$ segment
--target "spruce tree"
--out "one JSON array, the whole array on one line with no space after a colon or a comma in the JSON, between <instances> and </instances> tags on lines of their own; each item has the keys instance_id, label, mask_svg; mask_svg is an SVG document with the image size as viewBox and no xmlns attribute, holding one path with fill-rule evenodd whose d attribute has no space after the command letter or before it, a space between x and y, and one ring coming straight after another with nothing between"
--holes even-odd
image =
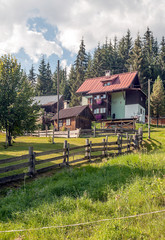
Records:
<instances>
[{"instance_id":1,"label":"spruce tree","mask_svg":"<svg viewBox=\"0 0 165 240\"><path fill-rule=\"evenodd\" d=\"M164 104L165 99L163 83L160 77L158 76L153 85L153 88L151 96L151 104L153 117L154 115L157 119L157 126L158 124L158 119L162 114L163 116L164 110Z\"/></svg>"},{"instance_id":2,"label":"spruce tree","mask_svg":"<svg viewBox=\"0 0 165 240\"><path fill-rule=\"evenodd\" d=\"M160 44L160 48L159 59L160 73L161 79L165 80L165 39L163 36ZM165 86L165 81L164 83L164 88Z\"/></svg>"},{"instance_id":3,"label":"spruce tree","mask_svg":"<svg viewBox=\"0 0 165 240\"><path fill-rule=\"evenodd\" d=\"M141 77L142 67L142 62L143 58L142 51L142 42L139 34L138 32L137 38L135 40L134 45L130 53L129 58L127 61L127 67L128 71L129 69L134 71L138 71L139 78Z\"/></svg>"},{"instance_id":4,"label":"spruce tree","mask_svg":"<svg viewBox=\"0 0 165 240\"><path fill-rule=\"evenodd\" d=\"M78 88L76 85L76 70L73 64L71 67L71 69L69 75L69 83L71 98L70 106L72 107L73 106L79 105L79 101L78 103L79 100L76 99L78 99L78 95L77 97L76 92Z\"/></svg>"},{"instance_id":5,"label":"spruce tree","mask_svg":"<svg viewBox=\"0 0 165 240\"><path fill-rule=\"evenodd\" d=\"M84 41L82 38L80 46L76 59L75 64L74 63L75 68L74 68L76 72L76 78L75 82L72 83L72 86L70 86L71 96L71 103L69 103L73 106L78 105L81 103L81 96L76 94L76 91L81 85L84 81L85 79L85 75L88 63L87 55L86 53ZM75 100L76 97L76 102Z\"/></svg>"},{"instance_id":6,"label":"spruce tree","mask_svg":"<svg viewBox=\"0 0 165 240\"><path fill-rule=\"evenodd\" d=\"M45 94L48 95L50 95L51 94L53 82L52 81L52 74L49 62L48 61L46 68L46 75L45 84L47 85Z\"/></svg>"},{"instance_id":7,"label":"spruce tree","mask_svg":"<svg viewBox=\"0 0 165 240\"><path fill-rule=\"evenodd\" d=\"M47 68L44 57L41 59L41 63L40 63L38 71L40 73L37 76L37 84L36 89L37 95L46 95L47 91L47 80L46 82L47 76Z\"/></svg>"},{"instance_id":8,"label":"spruce tree","mask_svg":"<svg viewBox=\"0 0 165 240\"><path fill-rule=\"evenodd\" d=\"M33 64L32 65L32 66L30 70L29 69L28 79L30 82L32 87L35 88L36 84L36 75L35 70Z\"/></svg>"}]
</instances>

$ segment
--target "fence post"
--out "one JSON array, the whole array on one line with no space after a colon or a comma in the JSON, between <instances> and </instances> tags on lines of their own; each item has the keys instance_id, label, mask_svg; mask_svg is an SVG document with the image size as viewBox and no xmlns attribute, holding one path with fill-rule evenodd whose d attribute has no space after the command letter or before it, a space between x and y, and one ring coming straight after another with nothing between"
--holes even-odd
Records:
<instances>
[{"instance_id":1,"label":"fence post","mask_svg":"<svg viewBox=\"0 0 165 240\"><path fill-rule=\"evenodd\" d=\"M86 146L85 151L85 157L88 158L89 158L89 151L88 153L89 145L89 139L87 139L85 140L87 148Z\"/></svg>"},{"instance_id":2,"label":"fence post","mask_svg":"<svg viewBox=\"0 0 165 240\"><path fill-rule=\"evenodd\" d=\"M94 126L94 129L93 136L96 137L96 126Z\"/></svg>"},{"instance_id":3,"label":"fence post","mask_svg":"<svg viewBox=\"0 0 165 240\"><path fill-rule=\"evenodd\" d=\"M67 140L64 141L63 150L64 150L63 153L64 158L63 163L67 164L66 163L66 159L67 147Z\"/></svg>"},{"instance_id":4,"label":"fence post","mask_svg":"<svg viewBox=\"0 0 165 240\"><path fill-rule=\"evenodd\" d=\"M143 130L144 129L140 128L138 129L139 141L140 147L142 145L143 135Z\"/></svg>"},{"instance_id":5,"label":"fence post","mask_svg":"<svg viewBox=\"0 0 165 240\"><path fill-rule=\"evenodd\" d=\"M66 165L69 165L69 156L70 144L68 142L67 147L67 158Z\"/></svg>"},{"instance_id":6,"label":"fence post","mask_svg":"<svg viewBox=\"0 0 165 240\"><path fill-rule=\"evenodd\" d=\"M117 145L118 143L118 154L121 154L121 138L120 140L121 136L122 135L118 134Z\"/></svg>"},{"instance_id":7,"label":"fence post","mask_svg":"<svg viewBox=\"0 0 165 240\"><path fill-rule=\"evenodd\" d=\"M70 138L70 129L68 129L67 134L67 138Z\"/></svg>"},{"instance_id":8,"label":"fence post","mask_svg":"<svg viewBox=\"0 0 165 240\"><path fill-rule=\"evenodd\" d=\"M103 148L102 155L105 156L105 142L106 144L105 139L102 139L102 141L104 144L103 143Z\"/></svg>"},{"instance_id":9,"label":"fence post","mask_svg":"<svg viewBox=\"0 0 165 240\"><path fill-rule=\"evenodd\" d=\"M117 128L115 126L115 135L117 135Z\"/></svg>"},{"instance_id":10,"label":"fence post","mask_svg":"<svg viewBox=\"0 0 165 240\"><path fill-rule=\"evenodd\" d=\"M108 150L107 152L108 144L108 136L106 136L106 156L108 156Z\"/></svg>"},{"instance_id":11,"label":"fence post","mask_svg":"<svg viewBox=\"0 0 165 240\"><path fill-rule=\"evenodd\" d=\"M90 141L89 146L90 144L89 149L89 162L91 162L91 155L92 145L92 141Z\"/></svg>"},{"instance_id":12,"label":"fence post","mask_svg":"<svg viewBox=\"0 0 165 240\"><path fill-rule=\"evenodd\" d=\"M53 125L53 131L52 142L54 145L54 130L55 130Z\"/></svg>"},{"instance_id":13,"label":"fence post","mask_svg":"<svg viewBox=\"0 0 165 240\"><path fill-rule=\"evenodd\" d=\"M38 129L38 137L40 137L40 131Z\"/></svg>"},{"instance_id":14,"label":"fence post","mask_svg":"<svg viewBox=\"0 0 165 240\"><path fill-rule=\"evenodd\" d=\"M136 132L135 135L133 137L134 145L134 149L138 149L138 136Z\"/></svg>"},{"instance_id":15,"label":"fence post","mask_svg":"<svg viewBox=\"0 0 165 240\"><path fill-rule=\"evenodd\" d=\"M46 138L47 136L48 126L46 124Z\"/></svg>"},{"instance_id":16,"label":"fence post","mask_svg":"<svg viewBox=\"0 0 165 240\"><path fill-rule=\"evenodd\" d=\"M31 176L34 176L35 174L35 155L33 151L33 147L29 147L29 172Z\"/></svg>"}]
</instances>

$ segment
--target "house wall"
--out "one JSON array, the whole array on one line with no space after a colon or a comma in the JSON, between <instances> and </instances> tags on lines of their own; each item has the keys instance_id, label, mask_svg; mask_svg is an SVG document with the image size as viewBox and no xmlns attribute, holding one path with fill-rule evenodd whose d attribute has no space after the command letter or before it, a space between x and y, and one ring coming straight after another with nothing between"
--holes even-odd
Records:
<instances>
[{"instance_id":1,"label":"house wall","mask_svg":"<svg viewBox=\"0 0 165 240\"><path fill-rule=\"evenodd\" d=\"M64 126L66 129L75 130L76 130L76 120L73 116L71 119L70 117L70 125L66 125L66 119L62 119L62 126L59 127L60 130L62 130ZM57 122L55 119L54 124L54 125L57 130Z\"/></svg>"},{"instance_id":2,"label":"house wall","mask_svg":"<svg viewBox=\"0 0 165 240\"><path fill-rule=\"evenodd\" d=\"M88 105L88 98L90 98L86 96L82 96L82 106L87 105Z\"/></svg>"},{"instance_id":3,"label":"house wall","mask_svg":"<svg viewBox=\"0 0 165 240\"><path fill-rule=\"evenodd\" d=\"M116 93L112 93L111 96L111 116L112 118L114 113L115 115L115 119L121 119L125 118L125 92L114 92Z\"/></svg>"},{"instance_id":4,"label":"house wall","mask_svg":"<svg viewBox=\"0 0 165 240\"><path fill-rule=\"evenodd\" d=\"M131 104L129 105L125 105L125 118L132 118L137 116L138 118L139 116L139 121L144 123L145 121L145 108L143 107L139 104Z\"/></svg>"}]
</instances>

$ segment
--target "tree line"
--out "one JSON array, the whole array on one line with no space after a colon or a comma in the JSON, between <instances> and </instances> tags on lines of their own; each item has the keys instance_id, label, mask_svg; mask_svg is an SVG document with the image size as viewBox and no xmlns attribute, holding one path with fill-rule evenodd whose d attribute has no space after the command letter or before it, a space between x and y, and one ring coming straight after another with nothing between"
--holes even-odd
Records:
<instances>
[{"instance_id":1,"label":"tree line","mask_svg":"<svg viewBox=\"0 0 165 240\"><path fill-rule=\"evenodd\" d=\"M104 75L106 70L110 70L112 75L113 74L132 71L138 71L138 73L141 85L143 91L147 94L147 86L148 79L151 79L151 89L153 88L153 84L159 75L165 87L165 40L164 35L159 43L149 28L148 27L142 38L138 32L136 39L133 41L130 30L128 30L124 36L118 40L116 36L113 40L106 38L104 44L97 43L99 44L95 49L93 54L86 52L85 44L82 38L79 49L77 54L76 59L72 65L67 77L66 69L60 68L60 92L64 97L64 99L70 100L70 106L74 106L80 104L81 100L80 96L76 94L76 91L86 78L98 77ZM57 67L54 73L51 72L49 61L47 64L43 56L40 63L37 76L35 72L33 65L29 72L28 77L35 89L36 95L42 95L57 94Z\"/></svg>"}]
</instances>

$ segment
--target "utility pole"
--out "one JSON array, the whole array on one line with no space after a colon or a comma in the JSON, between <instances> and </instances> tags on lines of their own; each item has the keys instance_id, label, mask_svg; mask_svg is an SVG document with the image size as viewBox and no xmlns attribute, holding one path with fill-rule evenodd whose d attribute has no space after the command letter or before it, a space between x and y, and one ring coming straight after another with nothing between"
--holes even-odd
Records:
<instances>
[{"instance_id":1,"label":"utility pole","mask_svg":"<svg viewBox=\"0 0 165 240\"><path fill-rule=\"evenodd\" d=\"M57 73L57 99L58 97L57 106L57 129L59 132L59 61L58 59Z\"/></svg>"},{"instance_id":2,"label":"utility pole","mask_svg":"<svg viewBox=\"0 0 165 240\"><path fill-rule=\"evenodd\" d=\"M150 139L150 79L148 79L148 139Z\"/></svg>"}]
</instances>

